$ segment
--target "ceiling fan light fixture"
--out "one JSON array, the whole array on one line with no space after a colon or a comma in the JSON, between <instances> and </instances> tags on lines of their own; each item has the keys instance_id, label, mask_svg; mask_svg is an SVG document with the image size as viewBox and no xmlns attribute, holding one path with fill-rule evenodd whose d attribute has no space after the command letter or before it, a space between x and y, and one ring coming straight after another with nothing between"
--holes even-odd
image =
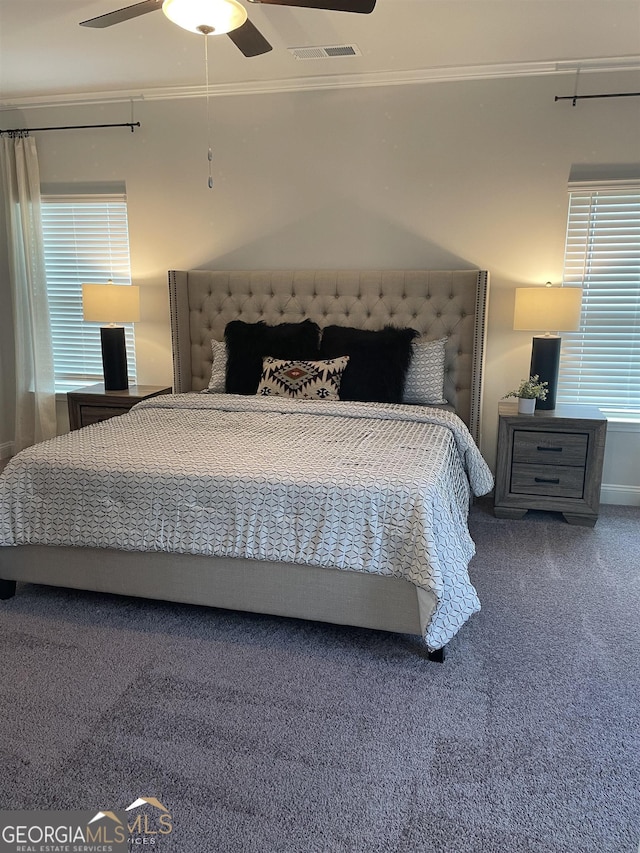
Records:
<instances>
[{"instance_id":1,"label":"ceiling fan light fixture","mask_svg":"<svg viewBox=\"0 0 640 853\"><path fill-rule=\"evenodd\" d=\"M216 35L230 32L242 26L247 19L246 9L236 0L164 0L162 7L163 12L169 20L181 27L195 33Z\"/></svg>"}]
</instances>

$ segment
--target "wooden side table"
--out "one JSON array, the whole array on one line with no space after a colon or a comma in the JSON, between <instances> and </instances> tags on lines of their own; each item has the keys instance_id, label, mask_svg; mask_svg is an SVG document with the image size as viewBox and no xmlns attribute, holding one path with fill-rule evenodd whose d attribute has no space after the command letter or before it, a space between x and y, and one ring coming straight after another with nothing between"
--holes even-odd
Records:
<instances>
[{"instance_id":1,"label":"wooden side table","mask_svg":"<svg viewBox=\"0 0 640 853\"><path fill-rule=\"evenodd\" d=\"M70 429L74 430L127 413L134 405L142 400L173 392L170 386L131 385L127 390L111 391L105 391L103 384L96 384L67 393Z\"/></svg>"},{"instance_id":2,"label":"wooden side table","mask_svg":"<svg viewBox=\"0 0 640 853\"><path fill-rule=\"evenodd\" d=\"M532 415L517 414L517 401L504 401L499 404L499 427L494 512L497 517L519 519L530 509L560 511L568 523L593 527L598 517L607 420L596 407L559 405L552 411L537 411Z\"/></svg>"}]
</instances>

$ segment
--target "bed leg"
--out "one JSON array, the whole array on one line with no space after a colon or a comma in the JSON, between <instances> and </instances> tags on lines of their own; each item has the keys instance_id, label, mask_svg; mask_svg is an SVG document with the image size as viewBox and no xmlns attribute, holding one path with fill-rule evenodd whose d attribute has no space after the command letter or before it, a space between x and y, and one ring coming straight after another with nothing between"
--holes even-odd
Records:
<instances>
[{"instance_id":1,"label":"bed leg","mask_svg":"<svg viewBox=\"0 0 640 853\"><path fill-rule=\"evenodd\" d=\"M14 596L16 591L16 581L0 579L0 600L6 600Z\"/></svg>"},{"instance_id":2,"label":"bed leg","mask_svg":"<svg viewBox=\"0 0 640 853\"><path fill-rule=\"evenodd\" d=\"M427 650L427 656L430 661L439 663L443 663L445 659L445 647L434 650Z\"/></svg>"}]
</instances>

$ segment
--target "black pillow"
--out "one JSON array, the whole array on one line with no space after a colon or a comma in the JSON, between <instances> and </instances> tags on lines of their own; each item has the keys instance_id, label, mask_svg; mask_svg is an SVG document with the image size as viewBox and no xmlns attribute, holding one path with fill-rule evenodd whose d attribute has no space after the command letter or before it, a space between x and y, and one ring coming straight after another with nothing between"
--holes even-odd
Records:
<instances>
[{"instance_id":1,"label":"black pillow","mask_svg":"<svg viewBox=\"0 0 640 853\"><path fill-rule=\"evenodd\" d=\"M284 323L272 326L268 325L263 321L252 323L236 320L228 323L225 329L225 339L227 351L226 379L225 388L227 393L250 395L256 394L262 371L262 360L264 356L271 356L276 358L296 360L300 359L316 360L319 356L320 327L311 320L305 320L299 323Z\"/></svg>"},{"instance_id":2,"label":"black pillow","mask_svg":"<svg viewBox=\"0 0 640 853\"><path fill-rule=\"evenodd\" d=\"M323 359L347 355L351 358L343 375L340 390L340 400L398 403L402 402L405 379L412 355L412 339L420 333L413 329L388 326L376 331L339 326L328 326L323 330L319 357Z\"/></svg>"}]
</instances>

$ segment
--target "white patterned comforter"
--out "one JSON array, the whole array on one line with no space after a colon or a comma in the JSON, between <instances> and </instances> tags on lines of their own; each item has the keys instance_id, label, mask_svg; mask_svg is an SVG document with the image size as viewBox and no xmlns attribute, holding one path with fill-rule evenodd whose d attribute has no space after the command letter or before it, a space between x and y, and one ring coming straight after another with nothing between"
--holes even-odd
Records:
<instances>
[{"instance_id":1,"label":"white patterned comforter","mask_svg":"<svg viewBox=\"0 0 640 853\"><path fill-rule=\"evenodd\" d=\"M466 525L470 490L477 496L489 492L493 478L464 424L452 413L420 406L312 401L225 395L184 394L154 398L138 404L129 414L38 444L15 456L0 479L0 545L41 544L140 550L159 550L290 562L401 577L434 594L438 604L424 635L431 649L442 647L480 605L466 569L475 549Z\"/></svg>"}]
</instances>

